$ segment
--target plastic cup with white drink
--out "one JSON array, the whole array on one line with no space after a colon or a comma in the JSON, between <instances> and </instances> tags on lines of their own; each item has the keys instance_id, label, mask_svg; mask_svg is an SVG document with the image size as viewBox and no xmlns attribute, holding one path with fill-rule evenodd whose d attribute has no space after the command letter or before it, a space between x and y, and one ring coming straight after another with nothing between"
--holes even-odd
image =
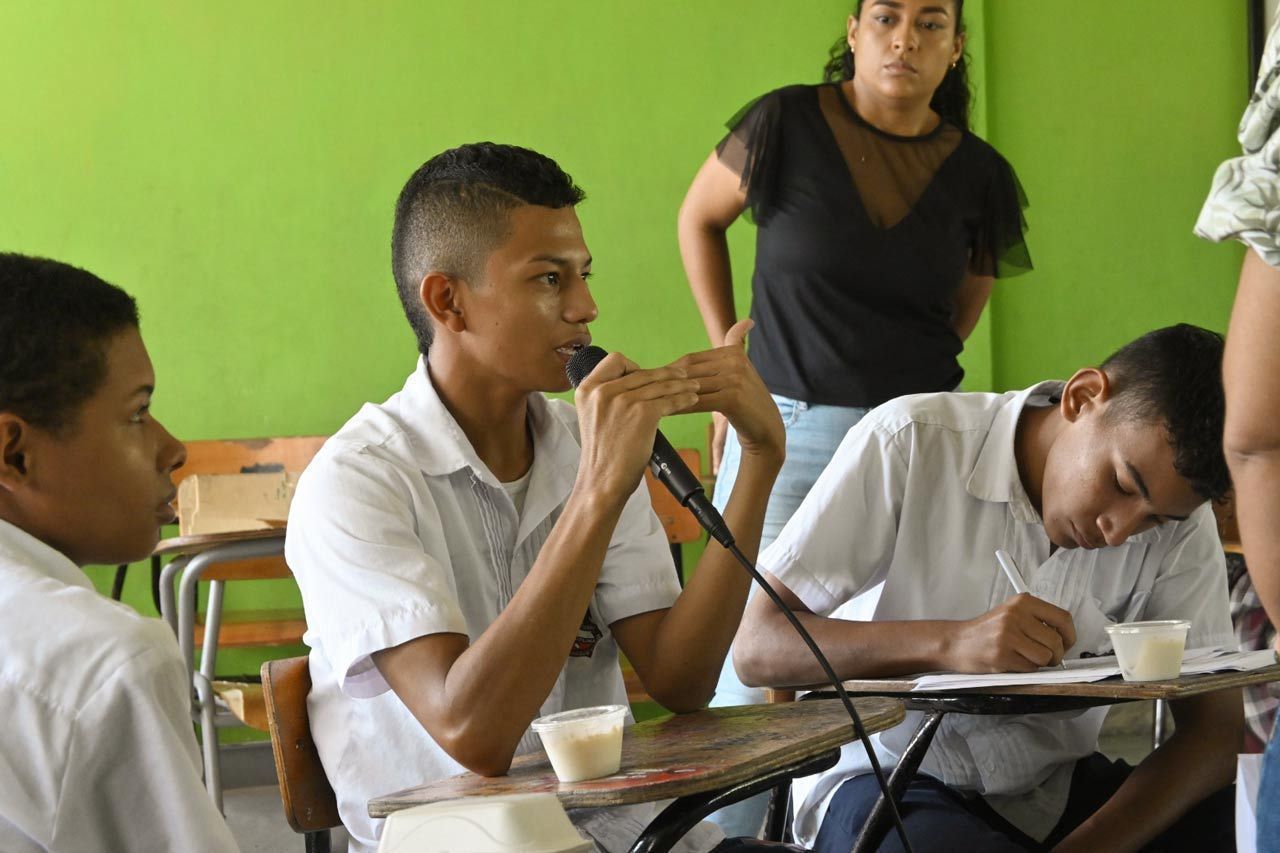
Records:
<instances>
[{"instance_id":1,"label":"plastic cup with white drink","mask_svg":"<svg viewBox=\"0 0 1280 853\"><path fill-rule=\"evenodd\" d=\"M1127 681L1157 681L1179 678L1190 622L1186 620L1161 620L1118 624L1105 627L1111 639L1123 679Z\"/></svg>"},{"instance_id":2,"label":"plastic cup with white drink","mask_svg":"<svg viewBox=\"0 0 1280 853\"><path fill-rule=\"evenodd\" d=\"M571 710L545 716L534 720L531 725L538 734L560 782L574 782L611 775L619 771L621 759L622 735L627 709L625 705L605 705Z\"/></svg>"}]
</instances>

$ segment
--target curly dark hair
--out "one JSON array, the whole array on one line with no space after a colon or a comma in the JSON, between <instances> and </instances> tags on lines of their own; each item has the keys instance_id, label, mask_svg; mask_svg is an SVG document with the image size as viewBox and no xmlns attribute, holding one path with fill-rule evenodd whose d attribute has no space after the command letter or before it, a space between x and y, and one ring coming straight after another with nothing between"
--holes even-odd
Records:
<instances>
[{"instance_id":1,"label":"curly dark hair","mask_svg":"<svg viewBox=\"0 0 1280 853\"><path fill-rule=\"evenodd\" d=\"M945 120L963 130L968 130L972 89L967 72L968 53L963 51L954 68L949 69L931 99L930 107ZM854 56L847 43L846 36L841 36L830 49L828 61L824 68L823 80L828 83L837 83L854 78L855 66ZM952 0L955 8L956 35L964 34L963 11L964 0ZM854 17L860 17L865 0L858 0L854 12Z\"/></svg>"},{"instance_id":2,"label":"curly dark hair","mask_svg":"<svg viewBox=\"0 0 1280 853\"><path fill-rule=\"evenodd\" d=\"M1110 379L1113 391L1108 416L1151 423L1158 419L1167 431L1174 454L1174 468L1205 500L1222 501L1232 487L1223 449L1225 406L1222 372L1224 344L1222 335L1187 323L1151 331L1112 354L1101 366Z\"/></svg>"},{"instance_id":3,"label":"curly dark hair","mask_svg":"<svg viewBox=\"0 0 1280 853\"><path fill-rule=\"evenodd\" d=\"M475 283L489 254L508 235L509 211L524 204L556 208L578 205L586 195L553 160L530 149L482 141L453 148L431 158L413 173L401 192L396 205L392 241L392 269L402 306L417 338L421 354L427 354L433 335L430 319L420 299L419 288L427 272L439 271L469 283Z\"/></svg>"},{"instance_id":4,"label":"curly dark hair","mask_svg":"<svg viewBox=\"0 0 1280 853\"><path fill-rule=\"evenodd\" d=\"M57 261L11 253L0 253L0 411L14 413L33 425L61 434L75 425L80 406L98 390L107 373L106 352L110 340L123 330L139 327L138 310L133 297L84 270Z\"/></svg>"}]
</instances>

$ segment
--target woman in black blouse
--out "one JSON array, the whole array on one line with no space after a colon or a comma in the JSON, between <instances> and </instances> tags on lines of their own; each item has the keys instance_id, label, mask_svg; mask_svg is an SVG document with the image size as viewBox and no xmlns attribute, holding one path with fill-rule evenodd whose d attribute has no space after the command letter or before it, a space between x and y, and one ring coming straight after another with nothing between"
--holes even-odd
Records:
<instances>
[{"instance_id":1,"label":"woman in black blouse","mask_svg":"<svg viewBox=\"0 0 1280 853\"><path fill-rule=\"evenodd\" d=\"M873 406L903 394L955 390L964 375L957 358L987 303L993 280L1031 268L1023 238L1025 201L1011 167L992 147L968 131L969 89L964 58L963 0L859 0L844 38L834 46L823 84L782 87L754 101L730 122L730 131L699 170L680 209L679 239L685 270L713 347L736 320L726 230L745 211L757 225L750 358L776 399L788 429L787 461L772 494L760 548L773 540L807 493L849 428ZM718 468L717 503L723 502L735 477L738 449L723 420L717 418L712 469ZM743 704L762 696L741 686L728 663L713 704ZM732 834L752 834L752 825L726 826Z\"/></svg>"}]
</instances>

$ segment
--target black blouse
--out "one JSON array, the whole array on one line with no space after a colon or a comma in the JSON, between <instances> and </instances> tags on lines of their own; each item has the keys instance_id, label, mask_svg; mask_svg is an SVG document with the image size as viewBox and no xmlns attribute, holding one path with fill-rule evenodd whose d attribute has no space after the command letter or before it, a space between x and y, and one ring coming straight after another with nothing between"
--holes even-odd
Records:
<instances>
[{"instance_id":1,"label":"black blouse","mask_svg":"<svg viewBox=\"0 0 1280 853\"><path fill-rule=\"evenodd\" d=\"M1006 277L1032 268L1023 238L1025 198L1010 165L986 142L945 122L921 137L901 137L881 131L860 118L836 85L786 87L759 98L736 116L717 150L719 159L741 176L751 217L758 226L751 315L757 324L750 338L750 358L773 393L813 403L867 408L902 394L951 390L964 376L957 359L963 344L952 328L954 296L967 272Z\"/></svg>"}]
</instances>

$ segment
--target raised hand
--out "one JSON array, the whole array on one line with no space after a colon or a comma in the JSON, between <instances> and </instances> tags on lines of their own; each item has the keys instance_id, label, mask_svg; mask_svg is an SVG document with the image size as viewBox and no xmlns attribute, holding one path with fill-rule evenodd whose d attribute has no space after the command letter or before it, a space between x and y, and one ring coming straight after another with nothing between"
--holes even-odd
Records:
<instances>
[{"instance_id":1,"label":"raised hand","mask_svg":"<svg viewBox=\"0 0 1280 853\"><path fill-rule=\"evenodd\" d=\"M751 319L743 319L730 328L725 337L725 345L714 349L687 355L674 362L672 366L684 369L688 378L698 380L699 390L695 403L682 411L690 412L720 412L737 432L744 456L761 456L780 462L785 451L785 431L776 406L763 382L747 357L745 347L746 334L755 325Z\"/></svg>"},{"instance_id":2,"label":"raised hand","mask_svg":"<svg viewBox=\"0 0 1280 853\"><path fill-rule=\"evenodd\" d=\"M1043 666L1058 665L1067 650L1075 644L1076 634L1071 614L1065 610L1027 593L1020 593L975 619L956 623L947 656L950 668L960 672L980 673L999 672L1029 672Z\"/></svg>"}]
</instances>

